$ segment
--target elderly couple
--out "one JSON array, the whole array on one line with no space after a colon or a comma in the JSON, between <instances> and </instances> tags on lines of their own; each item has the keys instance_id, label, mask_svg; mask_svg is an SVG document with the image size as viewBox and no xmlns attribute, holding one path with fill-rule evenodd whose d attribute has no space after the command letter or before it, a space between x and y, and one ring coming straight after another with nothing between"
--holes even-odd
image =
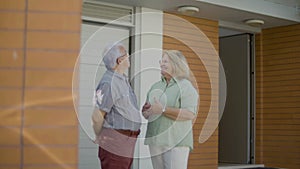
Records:
<instances>
[{"instance_id":1,"label":"elderly couple","mask_svg":"<svg viewBox=\"0 0 300 169\"><path fill-rule=\"evenodd\" d=\"M146 102L142 109L142 114L148 121L145 143L149 148L154 169L186 169L187 167L189 153L193 148L193 139L192 124L197 114L198 102L198 93L189 80L190 71L185 58L180 51L173 50L164 50L160 63L162 79L153 84L147 95ZM129 55L122 44L117 43L107 47L103 54L103 60L107 70L103 76L96 89L95 100L100 113L104 119L103 125L101 130L96 137L96 143L99 144L99 151L98 155L102 169L130 169L132 164L135 144L140 131L141 123L141 118L135 94L129 83L127 78L124 74L130 66Z\"/></svg>"}]
</instances>

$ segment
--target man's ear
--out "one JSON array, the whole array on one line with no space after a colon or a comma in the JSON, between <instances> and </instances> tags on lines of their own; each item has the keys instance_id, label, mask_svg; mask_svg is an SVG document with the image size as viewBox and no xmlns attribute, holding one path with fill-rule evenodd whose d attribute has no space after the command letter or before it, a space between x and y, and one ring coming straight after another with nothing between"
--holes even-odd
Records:
<instances>
[{"instance_id":1,"label":"man's ear","mask_svg":"<svg viewBox=\"0 0 300 169\"><path fill-rule=\"evenodd\" d=\"M119 62L121 62L119 58L117 58L116 63L119 64L121 63Z\"/></svg>"},{"instance_id":2,"label":"man's ear","mask_svg":"<svg viewBox=\"0 0 300 169\"><path fill-rule=\"evenodd\" d=\"M124 60L125 59L118 58L117 60L117 64L121 64Z\"/></svg>"}]
</instances>

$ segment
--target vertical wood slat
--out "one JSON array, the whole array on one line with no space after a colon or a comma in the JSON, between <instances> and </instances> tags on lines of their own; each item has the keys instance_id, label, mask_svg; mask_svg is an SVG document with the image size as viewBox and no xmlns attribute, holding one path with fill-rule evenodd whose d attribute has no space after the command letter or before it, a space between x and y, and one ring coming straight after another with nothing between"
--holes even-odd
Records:
<instances>
[{"instance_id":1,"label":"vertical wood slat","mask_svg":"<svg viewBox=\"0 0 300 169\"><path fill-rule=\"evenodd\" d=\"M188 168L192 169L201 168L207 168L212 169L218 167L218 130L212 127L212 128L206 130L212 130L214 131L207 141L203 143L199 143L199 137L211 106L216 110L211 116L214 120L212 121L215 125L218 121L218 115L217 111L218 103L218 92L214 92L215 96L212 96L210 80L208 74L208 69L214 72L212 77L214 82L218 82L218 60L216 56L218 49L218 22L214 21L178 15L174 15L165 13L164 18L163 31L164 35L163 44L163 49L180 50L186 57L193 76L191 80L198 89L200 97L200 102L198 116L193 126L194 140L194 149L190 155L189 160ZM181 20L184 19L188 22L192 23L194 26L193 28ZM198 56L196 53L200 54L202 56ZM211 49L212 46L216 51ZM201 33L199 35L199 29ZM205 61L205 64L202 62Z\"/></svg>"},{"instance_id":2,"label":"vertical wood slat","mask_svg":"<svg viewBox=\"0 0 300 169\"><path fill-rule=\"evenodd\" d=\"M300 24L295 25L273 28L263 30L262 33L256 36L256 89L256 123L256 162L265 164L265 166L283 168L296 169L300 168L300 115L299 102L300 80L299 76L300 72L300 61L299 63L300 51L299 45L300 43Z\"/></svg>"},{"instance_id":3,"label":"vertical wood slat","mask_svg":"<svg viewBox=\"0 0 300 169\"><path fill-rule=\"evenodd\" d=\"M21 154L21 120L22 110L21 106L22 104L23 70L24 59L25 15L25 1L17 0L2 0L0 3L0 50L0 100L0 116L1 120L0 125L1 134L0 139L0 168L18 168L20 167L22 155Z\"/></svg>"}]
</instances>

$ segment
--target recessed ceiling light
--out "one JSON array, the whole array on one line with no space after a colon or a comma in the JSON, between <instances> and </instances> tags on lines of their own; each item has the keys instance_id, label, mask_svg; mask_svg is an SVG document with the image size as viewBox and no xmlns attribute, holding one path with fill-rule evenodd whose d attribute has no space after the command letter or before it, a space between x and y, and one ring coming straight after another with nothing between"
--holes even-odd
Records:
<instances>
[{"instance_id":1,"label":"recessed ceiling light","mask_svg":"<svg viewBox=\"0 0 300 169\"><path fill-rule=\"evenodd\" d=\"M179 7L178 7L177 11L185 15L193 15L197 12L199 12L199 8L194 6L181 6Z\"/></svg>"},{"instance_id":2,"label":"recessed ceiling light","mask_svg":"<svg viewBox=\"0 0 300 169\"><path fill-rule=\"evenodd\" d=\"M260 19L247 19L249 20L245 20L244 23L250 26L259 27L263 25L264 23L264 21Z\"/></svg>"}]
</instances>

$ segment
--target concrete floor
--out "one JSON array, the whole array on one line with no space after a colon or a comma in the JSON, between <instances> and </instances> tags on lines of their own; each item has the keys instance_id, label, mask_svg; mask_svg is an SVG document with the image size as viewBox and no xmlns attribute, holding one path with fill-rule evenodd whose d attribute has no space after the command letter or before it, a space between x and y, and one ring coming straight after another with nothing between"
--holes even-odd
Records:
<instances>
[{"instance_id":1,"label":"concrete floor","mask_svg":"<svg viewBox=\"0 0 300 169\"><path fill-rule=\"evenodd\" d=\"M223 163L219 164L219 165L218 169L240 169L249 168L264 167L264 165L262 164L232 164Z\"/></svg>"}]
</instances>

